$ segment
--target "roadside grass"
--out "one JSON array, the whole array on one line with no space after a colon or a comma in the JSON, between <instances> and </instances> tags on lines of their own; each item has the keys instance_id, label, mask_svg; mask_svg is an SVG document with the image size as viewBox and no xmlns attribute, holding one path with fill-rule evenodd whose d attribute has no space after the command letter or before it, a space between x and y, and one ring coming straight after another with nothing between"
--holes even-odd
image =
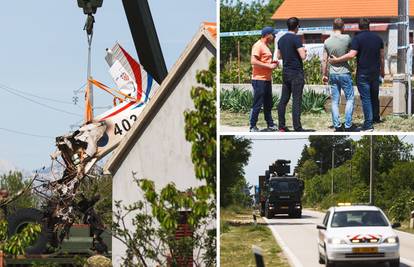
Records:
<instances>
[{"instance_id":1,"label":"roadside grass","mask_svg":"<svg viewBox=\"0 0 414 267\"><path fill-rule=\"evenodd\" d=\"M406 227L402 227L397 229L398 230L412 234L414 234L414 229L413 229Z\"/></svg>"},{"instance_id":2,"label":"roadside grass","mask_svg":"<svg viewBox=\"0 0 414 267\"><path fill-rule=\"evenodd\" d=\"M414 234L414 229L410 228L409 227L409 221L405 221L401 223L401 227L397 228L397 230L398 230L412 234Z\"/></svg>"},{"instance_id":3,"label":"roadside grass","mask_svg":"<svg viewBox=\"0 0 414 267\"><path fill-rule=\"evenodd\" d=\"M220 214L220 222L221 234L220 239L221 243L220 250L220 266L256 266L252 250L252 245L258 246L263 250L263 254L266 266L286 267L289 266L286 259L272 234L271 230L267 227L265 222L259 216L257 217L258 225L253 226L252 210L230 207L232 208L222 208Z\"/></svg>"},{"instance_id":4,"label":"roadside grass","mask_svg":"<svg viewBox=\"0 0 414 267\"><path fill-rule=\"evenodd\" d=\"M375 125L374 126L376 132L392 131L393 132L409 132L414 130L414 117L399 117L391 115L388 115L382 118L383 122ZM318 131L333 131L332 125L331 114L328 112L323 112L319 114L306 113L301 115L301 119L303 128ZM220 114L221 125L232 127L246 127L246 132L249 131L249 113L237 113L225 111L222 110ZM361 127L363 122L363 114L359 115L354 115L353 121L357 126ZM261 111L257 125L260 130L266 127L266 123L263 118L263 114ZM291 111L289 110L286 114L286 123L288 128L292 130L292 120ZM273 119L277 126L277 113L272 110ZM341 114L342 118L343 121L343 114Z\"/></svg>"}]
</instances>

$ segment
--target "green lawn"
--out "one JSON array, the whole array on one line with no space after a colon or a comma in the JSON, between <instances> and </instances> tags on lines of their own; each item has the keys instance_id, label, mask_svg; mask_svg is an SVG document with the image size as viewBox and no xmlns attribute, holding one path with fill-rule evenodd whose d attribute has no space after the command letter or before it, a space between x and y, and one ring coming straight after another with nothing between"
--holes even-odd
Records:
<instances>
[{"instance_id":1,"label":"green lawn","mask_svg":"<svg viewBox=\"0 0 414 267\"><path fill-rule=\"evenodd\" d=\"M221 226L221 234L220 239L221 243L220 250L220 266L256 266L252 251L252 244L262 248L266 266L286 267L289 266L280 248L277 244L270 230L258 215L259 224L254 227L252 220L252 210L231 211L222 208L220 216Z\"/></svg>"},{"instance_id":2,"label":"green lawn","mask_svg":"<svg viewBox=\"0 0 414 267\"><path fill-rule=\"evenodd\" d=\"M391 115L381 118L384 120L382 123L374 125L375 131L396 131L405 132L414 131L414 118L398 117ZM301 119L303 128L308 129L312 129L318 131L333 131L332 127L331 114L326 112L319 114L302 114ZM221 125L240 129L240 127L245 127L245 131L249 131L249 113L234 113L226 111L221 111L220 115ZM262 111L259 116L259 120L257 125L259 129L266 128L266 123L263 117ZM358 126L361 126L363 122L363 115L354 116L353 122ZM290 112L286 114L286 122L289 129L292 129L292 118ZM277 112L272 111L273 119L277 125Z\"/></svg>"}]
</instances>

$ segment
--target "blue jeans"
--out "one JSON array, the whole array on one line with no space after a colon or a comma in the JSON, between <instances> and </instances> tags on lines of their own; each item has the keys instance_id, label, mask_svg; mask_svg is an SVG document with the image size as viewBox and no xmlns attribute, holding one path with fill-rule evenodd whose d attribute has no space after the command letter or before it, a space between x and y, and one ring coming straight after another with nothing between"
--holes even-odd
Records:
<instances>
[{"instance_id":1,"label":"blue jeans","mask_svg":"<svg viewBox=\"0 0 414 267\"><path fill-rule=\"evenodd\" d=\"M272 90L271 81L257 80L252 80L253 92L253 96L254 96L252 108L250 116L250 128L255 127L258 120L258 117L262 106L263 106L265 122L266 120L268 127L273 127L274 123L271 114L272 104L273 106L272 99Z\"/></svg>"},{"instance_id":2,"label":"blue jeans","mask_svg":"<svg viewBox=\"0 0 414 267\"><path fill-rule=\"evenodd\" d=\"M343 89L346 100L345 115L345 128L350 128L352 125L352 118L354 106L354 93L352 80L351 73L345 74L331 74L329 78L329 82L331 90L332 98L332 117L333 125L336 129L341 127L341 123L339 111L339 105L341 94L341 89Z\"/></svg>"},{"instance_id":3,"label":"blue jeans","mask_svg":"<svg viewBox=\"0 0 414 267\"><path fill-rule=\"evenodd\" d=\"M364 116L364 123L363 128L373 128L373 119L374 115L379 120L379 101L378 97L379 93L379 74L366 75L359 74L357 77L357 84L358 90L360 94L363 110Z\"/></svg>"}]
</instances>

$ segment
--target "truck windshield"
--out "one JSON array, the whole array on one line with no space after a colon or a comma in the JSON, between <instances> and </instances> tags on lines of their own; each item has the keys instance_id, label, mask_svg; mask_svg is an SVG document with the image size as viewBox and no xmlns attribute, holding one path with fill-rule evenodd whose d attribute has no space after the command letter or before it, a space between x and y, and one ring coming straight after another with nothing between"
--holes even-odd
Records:
<instances>
[{"instance_id":1,"label":"truck windshield","mask_svg":"<svg viewBox=\"0 0 414 267\"><path fill-rule=\"evenodd\" d=\"M377 226L388 226L388 222L380 211L374 211L347 211L335 212L332 219L331 227L344 227Z\"/></svg>"},{"instance_id":2,"label":"truck windshield","mask_svg":"<svg viewBox=\"0 0 414 267\"><path fill-rule=\"evenodd\" d=\"M272 191L281 192L294 192L298 190L298 183L294 182L284 181L272 181L271 184L271 189Z\"/></svg>"}]
</instances>

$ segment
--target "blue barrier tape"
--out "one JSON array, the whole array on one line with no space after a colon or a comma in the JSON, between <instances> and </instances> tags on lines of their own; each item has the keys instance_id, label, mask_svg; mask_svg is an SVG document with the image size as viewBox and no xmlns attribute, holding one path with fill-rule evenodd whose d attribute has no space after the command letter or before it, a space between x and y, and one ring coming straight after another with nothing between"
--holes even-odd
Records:
<instances>
[{"instance_id":1,"label":"blue barrier tape","mask_svg":"<svg viewBox=\"0 0 414 267\"><path fill-rule=\"evenodd\" d=\"M231 37L246 36L250 36L261 35L261 31L259 30L254 30L250 31L246 31L226 32L222 32L220 33L220 37ZM311 27L299 28L299 31L324 31L324 30L328 31L333 30L333 26L323 26L321 27ZM392 25L396 25L403 24L407 25L407 22L397 22L395 23L385 23L373 24L376 25L388 25L388 26ZM285 29L274 29L278 32L283 32L288 31ZM350 25L345 25L345 29L350 28L354 28Z\"/></svg>"}]
</instances>

